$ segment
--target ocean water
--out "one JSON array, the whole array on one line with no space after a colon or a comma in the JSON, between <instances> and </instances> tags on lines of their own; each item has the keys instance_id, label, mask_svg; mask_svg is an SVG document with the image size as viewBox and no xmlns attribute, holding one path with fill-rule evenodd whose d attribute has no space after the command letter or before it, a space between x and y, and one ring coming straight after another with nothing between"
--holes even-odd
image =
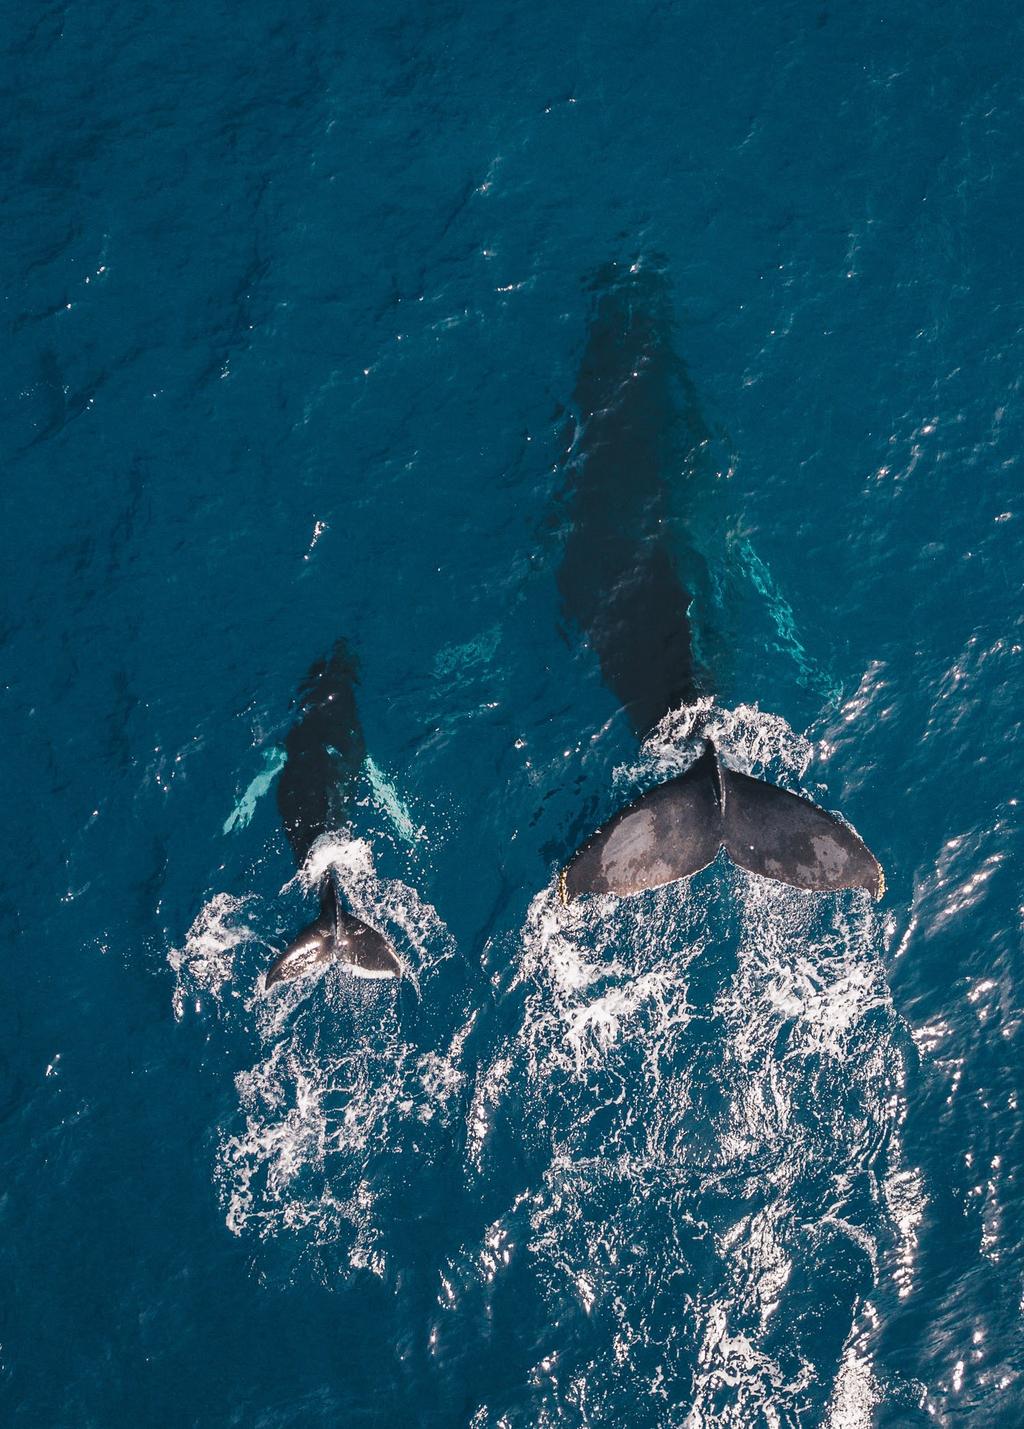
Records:
<instances>
[{"instance_id":1,"label":"ocean water","mask_svg":"<svg viewBox=\"0 0 1024 1429\"><path fill-rule=\"evenodd\" d=\"M0 1014L0 1418L11 1426L818 1426L1024 1424L1021 792L1022 98L1020 8L990 3L517 4L142 4L8 6L3 34L2 667L4 782L0 907L6 970ZM656 259L671 276L677 343L710 434L696 533L719 590L718 625L700 633L717 672L712 726L733 763L798 787L852 820L885 865L887 896L812 899L719 865L695 881L628 901L559 906L554 874L594 822L692 752L692 719L680 710L639 751L590 654L558 616L560 454L598 268ZM272 794L298 682L340 636L359 653L361 715L371 759L349 830L323 842L297 879ZM263 996L262 970L310 912L306 882L331 865L357 911L388 929L410 972L397 986L325 974Z\"/></svg>"}]
</instances>

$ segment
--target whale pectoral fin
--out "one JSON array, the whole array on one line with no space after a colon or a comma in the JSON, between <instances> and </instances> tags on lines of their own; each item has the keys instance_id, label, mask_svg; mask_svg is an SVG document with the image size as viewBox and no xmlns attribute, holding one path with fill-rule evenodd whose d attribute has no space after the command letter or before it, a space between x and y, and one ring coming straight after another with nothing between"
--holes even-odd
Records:
<instances>
[{"instance_id":1,"label":"whale pectoral fin","mask_svg":"<svg viewBox=\"0 0 1024 1429\"><path fill-rule=\"evenodd\" d=\"M723 842L720 775L714 752L710 747L684 774L649 791L598 829L573 857L560 876L559 884L563 903L587 893L632 894L688 877L713 862Z\"/></svg>"},{"instance_id":2,"label":"whale pectoral fin","mask_svg":"<svg viewBox=\"0 0 1024 1429\"><path fill-rule=\"evenodd\" d=\"M724 798L724 844L731 861L750 872L807 890L867 889L877 900L884 891L884 877L880 865L856 833L836 817L800 796L721 766Z\"/></svg>"}]
</instances>

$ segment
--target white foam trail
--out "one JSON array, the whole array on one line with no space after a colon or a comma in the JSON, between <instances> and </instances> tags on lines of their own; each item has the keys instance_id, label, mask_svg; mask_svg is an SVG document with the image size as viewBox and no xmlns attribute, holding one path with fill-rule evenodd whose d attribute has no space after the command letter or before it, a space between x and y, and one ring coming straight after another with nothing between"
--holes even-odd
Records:
<instances>
[{"instance_id":1,"label":"white foam trail","mask_svg":"<svg viewBox=\"0 0 1024 1429\"><path fill-rule=\"evenodd\" d=\"M471 1173L483 1178L503 1159L498 1136L511 1118L533 1147L532 1180L478 1248L468 1244L444 1272L450 1300L499 1294L503 1270L492 1243L526 1245L555 1314L569 1296L601 1330L603 1349L573 1376L538 1376L533 1422L556 1423L585 1401L590 1423L616 1423L631 1396L648 1396L658 1423L701 1428L798 1423L814 1398L835 1429L860 1428L854 1407L867 1405L877 1387L867 1351L853 1351L865 1293L882 1274L901 1280L921 1206L920 1186L901 1161L905 1032L893 1010L878 953L881 936L867 895L819 898L733 870L724 860L701 878L630 899L593 898L562 908L551 890L533 900L521 937L516 975L502 994L516 1010L516 1031L479 1072L468 1113L467 1157ZM723 712L707 702L667 718L646 743L636 767L619 772L624 791L687 766L709 733L732 765L794 787L808 766L812 746L780 720L749 707ZM838 1306L825 1344L800 1315L800 1288L818 1282ZM906 1216L893 1212L893 1175L914 1187Z\"/></svg>"},{"instance_id":2,"label":"white foam trail","mask_svg":"<svg viewBox=\"0 0 1024 1429\"><path fill-rule=\"evenodd\" d=\"M263 1238L301 1229L306 1246L336 1244L341 1260L383 1271L387 1256L387 1218L378 1216L376 1186L404 1180L410 1163L432 1155L431 1124L448 1125L465 1079L458 1038L445 1053L420 1049L402 1037L394 1006L357 1008L335 988L329 1009L298 1013L269 1045L265 1057L235 1079L244 1126L221 1133L216 1172L228 1226L235 1234L252 1233Z\"/></svg>"},{"instance_id":3,"label":"white foam trail","mask_svg":"<svg viewBox=\"0 0 1024 1429\"><path fill-rule=\"evenodd\" d=\"M398 1010L400 985L392 979L358 983L331 965L322 974L262 991L257 982L247 1002L264 1051L254 1065L235 1076L241 1124L221 1130L216 1173L227 1225L232 1232L265 1238L299 1232L306 1247L333 1244L347 1263L384 1274L388 1253L387 1225L378 1215L376 1186L394 1185L411 1159L434 1154L428 1128L447 1124L466 1078L461 1059L468 1026L461 1029L446 1050L419 1048L404 1036ZM404 883L377 876L367 842L347 836L318 839L297 879L312 891L330 871L353 912L389 935L417 987L427 986L454 951L452 939L433 908ZM397 1158L393 1176L383 1168Z\"/></svg>"},{"instance_id":4,"label":"white foam trail","mask_svg":"<svg viewBox=\"0 0 1024 1429\"><path fill-rule=\"evenodd\" d=\"M221 1003L224 989L232 983L237 949L254 938L252 928L242 920L243 911L249 909L253 900L220 892L208 901L190 927L183 948L169 951L168 961L176 976L171 1006L178 1021L183 1017L188 1004L192 1002L195 1012L201 1011L204 993L217 1003Z\"/></svg>"},{"instance_id":5,"label":"white foam trail","mask_svg":"<svg viewBox=\"0 0 1024 1429\"><path fill-rule=\"evenodd\" d=\"M881 1399L881 1386L872 1371L867 1355L851 1342L846 1348L838 1373L826 1423L826 1429L873 1429L876 1422L875 1411Z\"/></svg>"},{"instance_id":6,"label":"white foam trail","mask_svg":"<svg viewBox=\"0 0 1024 1429\"><path fill-rule=\"evenodd\" d=\"M437 1139L432 1129L450 1123L465 1083L464 1044L473 1020L460 1027L447 1048L420 1048L404 1035L398 1009L401 987L395 980L358 981L332 965L307 978L262 989L269 946L257 937L261 900L219 893L210 899L190 929L183 948L168 955L176 976L173 998L176 1017L205 996L221 1021L241 1010L260 1050L254 1064L234 1074L239 1111L219 1132L215 1177L229 1230L263 1239L291 1235L303 1251L332 1243L344 1263L383 1274L388 1261L388 1220L378 1214L376 1187L396 1185L413 1159L432 1157ZM313 893L326 873L333 874L351 911L389 936L415 987L428 988L454 950L452 938L432 907L404 883L378 876L368 842L343 834L319 839L292 882ZM393 1176L384 1168L398 1157Z\"/></svg>"},{"instance_id":7,"label":"white foam trail","mask_svg":"<svg viewBox=\"0 0 1024 1429\"><path fill-rule=\"evenodd\" d=\"M719 708L709 696L666 715L644 741L637 764L618 771L625 782L633 783L640 775L656 773L662 776L683 771L703 750L705 740L710 738L725 756L730 766L750 775L770 767L787 786L793 785L805 774L813 755L813 746L808 738L795 732L782 717L761 710L755 705L741 705L731 709Z\"/></svg>"}]
</instances>

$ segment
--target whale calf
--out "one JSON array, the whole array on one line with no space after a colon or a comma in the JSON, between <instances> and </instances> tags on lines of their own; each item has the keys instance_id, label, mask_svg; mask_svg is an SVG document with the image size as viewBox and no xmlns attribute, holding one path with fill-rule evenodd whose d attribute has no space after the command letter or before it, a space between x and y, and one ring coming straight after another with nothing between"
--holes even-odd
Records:
<instances>
[{"instance_id":1,"label":"whale calf","mask_svg":"<svg viewBox=\"0 0 1024 1429\"><path fill-rule=\"evenodd\" d=\"M356 663L345 641L338 641L331 654L313 665L301 685L296 699L297 717L285 740L285 760L277 787L277 805L298 866L304 865L315 839L346 824L345 811L367 754L355 697ZM358 976L374 978L399 978L403 966L387 939L377 930L354 916L344 905L332 873L326 873L319 886L319 915L297 935L265 973L265 987L296 979L326 963L336 961Z\"/></svg>"},{"instance_id":2,"label":"whale calf","mask_svg":"<svg viewBox=\"0 0 1024 1429\"><path fill-rule=\"evenodd\" d=\"M694 658L690 621L691 595L682 581L670 542L671 514L664 472L683 458L691 465L709 437L696 409L692 386L672 347L672 321L665 274L657 269L613 264L597 275L593 313L575 391L576 431L566 462L569 529L558 577L564 615L581 631L597 657L606 684L618 698L639 740L648 735L665 714L709 694L709 677ZM709 739L703 752L685 773L651 789L599 828L560 871L559 888L564 903L586 894L629 895L685 878L708 866L723 848L734 863L750 872L807 890L867 889L877 899L884 891L884 876L878 862L851 827L806 799L727 767ZM679 447L684 432L689 452Z\"/></svg>"}]
</instances>

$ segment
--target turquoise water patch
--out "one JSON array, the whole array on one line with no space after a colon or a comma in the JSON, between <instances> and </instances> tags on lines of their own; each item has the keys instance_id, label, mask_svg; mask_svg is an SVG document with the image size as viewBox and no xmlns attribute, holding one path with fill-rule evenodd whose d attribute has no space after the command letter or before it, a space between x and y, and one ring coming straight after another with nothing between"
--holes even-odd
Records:
<instances>
[{"instance_id":1,"label":"turquoise water patch","mask_svg":"<svg viewBox=\"0 0 1024 1429\"><path fill-rule=\"evenodd\" d=\"M498 648L501 637L500 625L494 625L474 638L461 644L448 644L438 651L434 661L434 674L442 679L458 674L470 673L475 667L491 662Z\"/></svg>"},{"instance_id":2,"label":"turquoise water patch","mask_svg":"<svg viewBox=\"0 0 1024 1429\"><path fill-rule=\"evenodd\" d=\"M735 537L730 540L731 549L741 568L757 592L764 598L778 641L777 648L792 660L798 671L798 682L806 688L821 694L832 704L838 704L843 689L829 672L810 656L798 635L795 616L791 606L785 598L767 565L746 537Z\"/></svg>"},{"instance_id":3,"label":"turquoise water patch","mask_svg":"<svg viewBox=\"0 0 1024 1429\"><path fill-rule=\"evenodd\" d=\"M253 816L258 800L268 791L276 777L287 761L287 755L283 748L275 747L264 754L263 768L249 784L223 826L223 834L247 827Z\"/></svg>"}]
</instances>

